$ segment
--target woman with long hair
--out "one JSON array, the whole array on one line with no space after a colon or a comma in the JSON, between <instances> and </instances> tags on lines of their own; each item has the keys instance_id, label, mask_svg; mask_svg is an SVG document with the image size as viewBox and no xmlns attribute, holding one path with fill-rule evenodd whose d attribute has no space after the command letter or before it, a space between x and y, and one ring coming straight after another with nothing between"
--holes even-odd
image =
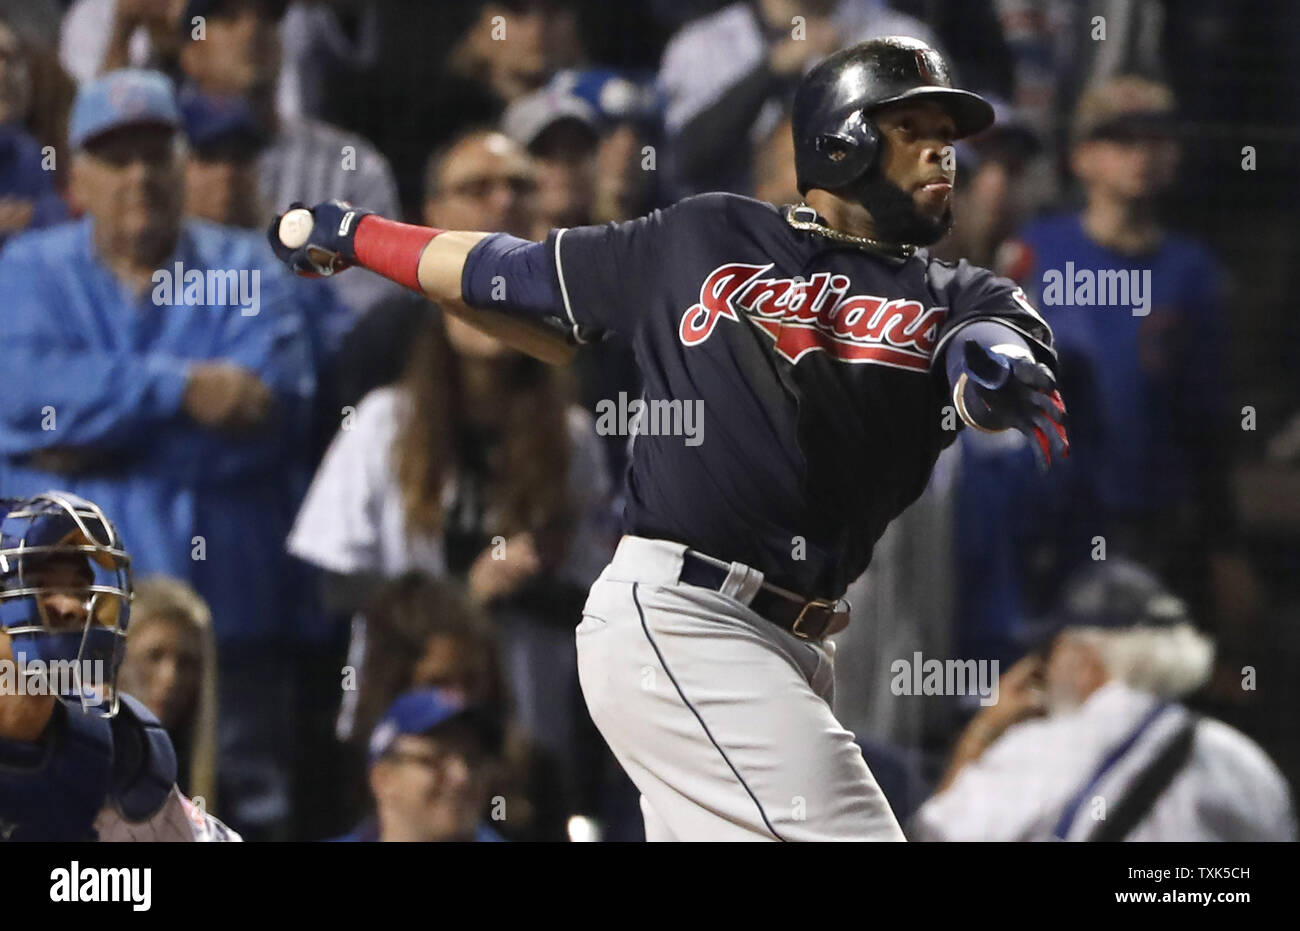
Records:
<instances>
[{"instance_id":1,"label":"woman with long hair","mask_svg":"<svg viewBox=\"0 0 1300 931\"><path fill-rule=\"evenodd\" d=\"M423 327L401 382L371 391L345 418L311 486L287 545L293 554L326 570L326 602L334 610L354 616L385 581L412 569L462 582L471 600L486 610L501 640L506 677L514 692L520 725L559 758L571 785L578 777L589 732L577 682L573 627L590 584L599 573L613 546L608 471L589 414L570 402L571 388L562 373L434 312ZM365 633L356 621L353 646Z\"/></svg>"}]
</instances>

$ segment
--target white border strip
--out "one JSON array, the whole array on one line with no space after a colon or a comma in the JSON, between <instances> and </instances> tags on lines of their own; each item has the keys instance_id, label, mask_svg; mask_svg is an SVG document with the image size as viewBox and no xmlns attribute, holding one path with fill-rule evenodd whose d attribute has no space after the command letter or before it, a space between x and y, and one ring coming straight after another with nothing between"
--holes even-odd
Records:
<instances>
[{"instance_id":1,"label":"white border strip","mask_svg":"<svg viewBox=\"0 0 1300 931\"><path fill-rule=\"evenodd\" d=\"M560 249L561 240L568 228L562 228L557 231L555 239L554 260L561 292L565 313L571 325L574 339L580 344L588 343L580 334L580 328L573 314L563 271Z\"/></svg>"}]
</instances>

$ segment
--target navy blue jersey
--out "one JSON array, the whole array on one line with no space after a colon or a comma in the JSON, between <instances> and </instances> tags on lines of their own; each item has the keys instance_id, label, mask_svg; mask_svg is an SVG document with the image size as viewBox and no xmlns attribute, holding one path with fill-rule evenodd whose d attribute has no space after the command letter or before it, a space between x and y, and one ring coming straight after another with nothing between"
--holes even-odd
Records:
<instances>
[{"instance_id":1,"label":"navy blue jersey","mask_svg":"<svg viewBox=\"0 0 1300 931\"><path fill-rule=\"evenodd\" d=\"M740 196L712 194L694 197L631 222L553 231L547 242L568 320L582 341L613 331L630 340L644 381L644 405L628 471L624 532L678 541L713 556L758 567L769 581L810 597L837 597L865 568L886 525L920 495L939 452L956 437L944 367L932 364L957 328L974 320L994 318L1019 330L1040 360L1055 365L1050 331L1013 282L966 263L946 264L919 252L908 260L893 260L789 225L784 210ZM697 436L674 435L676 411L689 404L703 413Z\"/></svg>"}]
</instances>

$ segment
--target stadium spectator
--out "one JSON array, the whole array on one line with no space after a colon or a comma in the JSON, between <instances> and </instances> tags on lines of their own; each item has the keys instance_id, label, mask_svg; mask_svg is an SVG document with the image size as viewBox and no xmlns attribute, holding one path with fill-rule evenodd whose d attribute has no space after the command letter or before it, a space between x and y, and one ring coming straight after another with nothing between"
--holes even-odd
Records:
<instances>
[{"instance_id":1,"label":"stadium spectator","mask_svg":"<svg viewBox=\"0 0 1300 931\"><path fill-rule=\"evenodd\" d=\"M398 698L375 728L369 742L369 780L375 815L339 841L420 842L492 842L504 840L481 815L488 805L491 768L500 743L499 726L491 714L451 694L434 688L407 692Z\"/></svg>"},{"instance_id":2,"label":"stadium spectator","mask_svg":"<svg viewBox=\"0 0 1300 931\"><path fill-rule=\"evenodd\" d=\"M1028 225L1002 252L1002 271L1020 282L1053 328L1063 373L1062 393L1070 397L1073 448L1069 467L1043 480L1034 475L1026 450L1007 453L1002 477L976 472L962 497L975 511L965 518L967 530L986 542L990 516L978 510L997 506L1001 491L977 487L984 479L1046 498L1037 513L1074 515L1054 522L1069 538L1051 538L1044 523L1023 530L1039 555L1013 554L1012 563L1047 565L1046 582L1022 582L1026 591L1048 592L1074 566L1087 559L1098 535L1104 537L1110 555L1123 554L1152 567L1203 615L1219 621L1225 609L1248 613L1251 607L1241 585L1227 478L1229 392L1221 352L1226 327L1221 270L1203 243L1167 230L1160 218L1159 198L1175 184L1179 150L1173 95L1164 85L1127 75L1094 88L1082 98L1074 123L1071 165L1087 199L1083 211L1058 213ZM994 574L971 569L981 588Z\"/></svg>"},{"instance_id":3,"label":"stadium spectator","mask_svg":"<svg viewBox=\"0 0 1300 931\"><path fill-rule=\"evenodd\" d=\"M430 151L442 148L470 127L494 124L510 101L543 85L558 68L575 66L584 56L577 40L578 24L572 0L511 0L483 3L430 3L425 0L389 0L382 4L361 3L357 0L334 0L332 6L350 8L350 16L338 15L340 25L352 21L349 40L360 44L358 54L339 67L328 69L320 81L321 117L373 140L393 164L405 216L421 216L425 162ZM366 57L372 41L384 54Z\"/></svg>"},{"instance_id":4,"label":"stadium spectator","mask_svg":"<svg viewBox=\"0 0 1300 931\"><path fill-rule=\"evenodd\" d=\"M508 103L542 87L559 68L575 64L581 53L577 32L577 17L572 5L558 0L506 0L482 3L476 22L466 30L451 57L451 70L465 78L487 86L499 100Z\"/></svg>"},{"instance_id":5,"label":"stadium spectator","mask_svg":"<svg viewBox=\"0 0 1300 931\"><path fill-rule=\"evenodd\" d=\"M75 0L60 27L55 18L55 36L64 66L78 82L85 82L104 72L123 67L154 67L176 76L182 35L199 28L193 17L208 15L204 4L187 5L187 0ZM326 79L338 70L348 71L373 60L378 54L375 26L377 16L374 7L349 0L317 0L292 3L282 0L273 7L283 13L282 37L284 60L275 95L277 111L284 117L320 116Z\"/></svg>"},{"instance_id":6,"label":"stadium spectator","mask_svg":"<svg viewBox=\"0 0 1300 931\"><path fill-rule=\"evenodd\" d=\"M181 94L180 103L189 145L186 173L186 211L189 216L226 225L263 230L268 214L259 191L258 156L269 140L246 102L240 98L214 97L192 91ZM351 359L366 359L365 369L375 367L375 359L361 354L370 347L345 338L358 324L354 314L339 298L336 280L299 280L295 282L313 338L314 352L320 372L309 457L316 461L337 428L340 409L360 397L342 398L339 383L341 376L340 346L347 345Z\"/></svg>"},{"instance_id":7,"label":"stadium spectator","mask_svg":"<svg viewBox=\"0 0 1300 931\"><path fill-rule=\"evenodd\" d=\"M938 793L922 806L913 827L918 838L933 840L1295 841L1296 824L1287 783L1262 749L1242 733L1218 721L1191 713L1181 702L1205 683L1211 673L1213 644L1192 626L1183 604L1144 569L1122 560L1108 560L1083 573L1066 588L1047 648L1018 662L1001 677L997 703L979 712L962 735Z\"/></svg>"},{"instance_id":8,"label":"stadium spectator","mask_svg":"<svg viewBox=\"0 0 1300 931\"><path fill-rule=\"evenodd\" d=\"M397 192L387 160L366 140L317 120L277 114L275 96L280 67L279 23L285 5L271 0L190 0L184 16L204 15L206 34L201 41L186 31L179 58L187 85L184 94L197 92L213 98L236 97L246 101L270 140L259 156L259 185L263 203L275 204L340 199L397 212ZM362 275L351 281L339 279L339 295L358 316L379 301L399 293L401 288L374 275Z\"/></svg>"},{"instance_id":9,"label":"stadium spectator","mask_svg":"<svg viewBox=\"0 0 1300 931\"><path fill-rule=\"evenodd\" d=\"M608 69L562 70L548 85L548 90L569 96L587 105L590 122L598 137L591 184L593 189L589 222L597 223L628 220L643 215L651 208L658 193L653 182L658 176L656 147L646 145L659 140L661 118L658 94L652 87L630 75Z\"/></svg>"},{"instance_id":10,"label":"stadium spectator","mask_svg":"<svg viewBox=\"0 0 1300 931\"><path fill-rule=\"evenodd\" d=\"M52 147L55 154L67 152L66 137L68 118L78 86L59 63L56 38L51 44L47 31L40 25L39 13L35 22L27 15L38 12L39 6L19 5L16 0L10 2L0 2L0 18L17 36L22 47L29 82L27 111L19 117L33 137L43 146ZM53 170L54 182L60 193L66 193L66 172ZM54 169L64 163L58 162Z\"/></svg>"},{"instance_id":11,"label":"stadium spectator","mask_svg":"<svg viewBox=\"0 0 1300 931\"><path fill-rule=\"evenodd\" d=\"M186 7L186 0L75 0L63 20L60 41L60 57L64 68L79 83L90 81L103 73L129 67L156 69L175 76L179 43L178 23Z\"/></svg>"},{"instance_id":12,"label":"stadium spectator","mask_svg":"<svg viewBox=\"0 0 1300 931\"><path fill-rule=\"evenodd\" d=\"M422 213L424 223L454 230L466 226L527 236L532 228L536 199L536 167L520 147L504 135L488 128L474 127L460 133L426 159ZM399 380L416 339L429 314L427 301L403 291L372 308L355 326L343 344L332 388L334 395L333 412L356 405L370 390Z\"/></svg>"},{"instance_id":13,"label":"stadium spectator","mask_svg":"<svg viewBox=\"0 0 1300 931\"><path fill-rule=\"evenodd\" d=\"M40 144L23 124L31 102L31 79L27 50L18 34L0 14L0 248L11 235L26 229L42 227L66 218L66 207L55 189L52 172L46 170L46 159Z\"/></svg>"},{"instance_id":14,"label":"stadium spectator","mask_svg":"<svg viewBox=\"0 0 1300 931\"><path fill-rule=\"evenodd\" d=\"M629 220L648 211L657 192L652 181L658 177L657 150L646 143L657 138L658 106L653 91L627 77L606 69L560 72L547 86L512 103L502 118L502 130L526 148L536 164L538 184L534 228L527 234L542 240L552 228ZM580 354L574 364L582 406L594 414L603 399L640 396L639 376L629 347L612 340L604 352ZM626 464L626 437L609 436L605 444L612 482L617 485Z\"/></svg>"},{"instance_id":15,"label":"stadium spectator","mask_svg":"<svg viewBox=\"0 0 1300 931\"><path fill-rule=\"evenodd\" d=\"M934 35L918 20L893 11L881 0L741 0L685 25L670 41L662 57L659 81L666 96L666 129L675 195L721 190L743 193L753 190L752 149L780 120L784 99L793 93L794 85L806 70L835 49L875 36L905 34L937 47Z\"/></svg>"},{"instance_id":16,"label":"stadium spectator","mask_svg":"<svg viewBox=\"0 0 1300 931\"><path fill-rule=\"evenodd\" d=\"M796 173L791 122L787 114L781 120L758 146L755 153L755 198L778 205L802 203L803 197L798 188Z\"/></svg>"},{"instance_id":17,"label":"stadium spectator","mask_svg":"<svg viewBox=\"0 0 1300 931\"><path fill-rule=\"evenodd\" d=\"M500 133L489 129L479 128L465 131L446 146L431 155L426 166L424 212L427 222L458 222L476 218L488 229L524 235L532 224L535 213L536 168L522 149Z\"/></svg>"},{"instance_id":18,"label":"stadium spectator","mask_svg":"<svg viewBox=\"0 0 1300 931\"><path fill-rule=\"evenodd\" d=\"M170 737L178 759L177 783L184 794L199 799L208 810L218 811L217 790L216 727L217 716L216 651L210 612L205 601L190 585L178 579L152 575L136 584L126 651L119 676L122 689L139 699L158 719Z\"/></svg>"},{"instance_id":19,"label":"stadium spectator","mask_svg":"<svg viewBox=\"0 0 1300 931\"><path fill-rule=\"evenodd\" d=\"M568 387L557 370L512 351L452 317L446 320L423 307L404 375L399 384L375 389L363 398L326 453L288 542L291 553L325 570L333 588L354 591L353 597L331 598L333 608L348 615L360 609L379 581L412 570L461 579L489 610L500 635L522 727L561 760L567 780L576 779L585 714L578 694L572 628L586 591L612 546L606 528L610 480L590 415L567 402ZM519 147L497 132L471 132L431 159L425 221L445 229L464 224L516 232L532 228L533 168Z\"/></svg>"},{"instance_id":20,"label":"stadium spectator","mask_svg":"<svg viewBox=\"0 0 1300 931\"><path fill-rule=\"evenodd\" d=\"M189 148L186 176L186 209L190 215L216 223L252 229L262 229L269 214L258 188L258 156L269 139L246 102L237 98L214 98L194 91L181 96L180 102Z\"/></svg>"},{"instance_id":21,"label":"stadium spectator","mask_svg":"<svg viewBox=\"0 0 1300 931\"><path fill-rule=\"evenodd\" d=\"M589 414L566 403L567 390L554 369L510 350L462 323L429 316L400 385L375 389L360 402L351 423L338 433L314 479L288 542L291 553L333 574L352 577L353 587L412 569L463 579L478 602L488 606L500 634L524 729L563 761L568 779L577 777L578 735L586 714L578 694L572 627L588 588L611 549L606 527L610 481Z\"/></svg>"},{"instance_id":22,"label":"stadium spectator","mask_svg":"<svg viewBox=\"0 0 1300 931\"><path fill-rule=\"evenodd\" d=\"M314 0L314 2L297 2L289 4L282 25L283 64L277 94L277 110L282 115L330 120L325 111L331 78L342 76L356 78L365 68L372 67L381 58L379 5L362 0Z\"/></svg>"},{"instance_id":23,"label":"stadium spectator","mask_svg":"<svg viewBox=\"0 0 1300 931\"><path fill-rule=\"evenodd\" d=\"M176 100L170 82L158 72L114 72L81 88L71 122L71 195L87 218L16 237L0 255L0 289L6 296L1 359L16 380L0 418L0 486L13 495L59 485L111 507L133 551L138 571L170 574L190 582L211 604L221 653L223 798L230 819L253 836L270 832L288 808L282 749L294 735L295 693L289 670L312 660L307 619L313 616L307 572L284 554L282 544L308 476L304 433L316 380L312 335L293 281L277 267L259 235L182 219L185 155Z\"/></svg>"},{"instance_id":24,"label":"stadium spectator","mask_svg":"<svg viewBox=\"0 0 1300 931\"><path fill-rule=\"evenodd\" d=\"M589 415L566 402L567 388L556 370L512 351L454 319L444 320L421 307L410 356L401 383L369 392L326 453L288 542L291 553L325 570L332 588L353 594L330 599L335 610L349 615L359 610L380 581L413 570L461 579L490 611L500 634L523 728L563 762L566 780L576 780L585 713L578 695L572 629L586 591L612 546L606 529L610 478ZM473 130L430 159L425 221L443 228L470 225L527 234L533 215L534 169L521 149L500 133Z\"/></svg>"},{"instance_id":25,"label":"stadium spectator","mask_svg":"<svg viewBox=\"0 0 1300 931\"><path fill-rule=\"evenodd\" d=\"M357 632L349 665L358 673L354 689L347 692L339 722L339 737L349 743L358 765L355 772L359 783L364 782L365 743L387 707L403 692L416 688L436 688L493 712L505 724L500 764L492 779L492 795L502 799L496 827L509 839L524 841L564 841L567 817L572 813L573 797L562 781L554 759L531 740L516 723L496 637L484 613L471 602L461 584L409 572L384 585L354 622Z\"/></svg>"},{"instance_id":26,"label":"stadium spectator","mask_svg":"<svg viewBox=\"0 0 1300 931\"><path fill-rule=\"evenodd\" d=\"M507 109L502 119L502 130L514 141L526 148L536 162L538 183L534 227L527 235L542 236L553 227L582 225L590 222L594 202L596 157L600 141L596 112L591 105L564 86L549 86L518 100Z\"/></svg>"},{"instance_id":27,"label":"stadium spectator","mask_svg":"<svg viewBox=\"0 0 1300 931\"><path fill-rule=\"evenodd\" d=\"M1069 116L1084 91L1128 72L1157 75L1166 66L1167 4L1159 0L1136 0L1104 7L1105 16L1096 16L1103 6L1070 0L996 0L995 6L1014 73L1010 101L1052 146L1069 143ZM1207 35L1216 34L1215 24L1196 23L1192 30ZM1179 9L1179 19L1201 19L1202 10Z\"/></svg>"}]
</instances>

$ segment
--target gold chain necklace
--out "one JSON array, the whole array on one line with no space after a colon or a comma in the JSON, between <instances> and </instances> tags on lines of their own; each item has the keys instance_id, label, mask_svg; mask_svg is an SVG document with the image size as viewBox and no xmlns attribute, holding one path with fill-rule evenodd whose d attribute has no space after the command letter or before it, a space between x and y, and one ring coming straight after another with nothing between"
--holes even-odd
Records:
<instances>
[{"instance_id":1,"label":"gold chain necklace","mask_svg":"<svg viewBox=\"0 0 1300 931\"><path fill-rule=\"evenodd\" d=\"M911 257L917 248L913 245L888 243L865 237L842 232L814 221L796 219L795 214L801 212L815 216L819 216L814 209L805 205L800 205L787 212L786 219L789 225L795 229L816 234L832 240L884 255L901 261Z\"/></svg>"}]
</instances>

